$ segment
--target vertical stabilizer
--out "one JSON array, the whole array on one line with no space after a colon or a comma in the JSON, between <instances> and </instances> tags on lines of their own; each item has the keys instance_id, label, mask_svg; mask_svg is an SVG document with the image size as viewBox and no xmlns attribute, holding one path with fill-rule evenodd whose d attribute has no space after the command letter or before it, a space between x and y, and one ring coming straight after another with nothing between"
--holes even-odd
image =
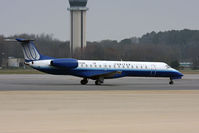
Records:
<instances>
[{"instance_id":1,"label":"vertical stabilizer","mask_svg":"<svg viewBox=\"0 0 199 133\"><path fill-rule=\"evenodd\" d=\"M25 60L27 61L31 61L40 60L41 56L37 49L36 48L33 42L34 40L19 39L16 39L17 41L21 43L24 56Z\"/></svg>"}]
</instances>

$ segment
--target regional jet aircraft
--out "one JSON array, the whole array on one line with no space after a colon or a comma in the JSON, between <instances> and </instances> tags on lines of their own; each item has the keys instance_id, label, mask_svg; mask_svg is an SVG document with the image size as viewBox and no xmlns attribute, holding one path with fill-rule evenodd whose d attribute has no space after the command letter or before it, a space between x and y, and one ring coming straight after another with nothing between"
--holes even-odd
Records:
<instances>
[{"instance_id":1,"label":"regional jet aircraft","mask_svg":"<svg viewBox=\"0 0 199 133\"><path fill-rule=\"evenodd\" d=\"M34 44L34 40L30 40L22 39L18 38L20 39L15 39L22 45L24 57L25 59L25 64L28 65L33 68L42 72L55 75L71 75L84 78L79 82L83 85L87 84L89 79L95 80L95 85L100 85L104 83L104 79L111 79L125 77L166 77L170 79L169 85L170 84L174 84L173 80L176 79L181 79L183 75L183 74L167 65L166 63L158 62L145 62L123 61L107 61L85 60L80 60L69 58L63 58L59 59L42 55L39 53Z\"/></svg>"}]
</instances>

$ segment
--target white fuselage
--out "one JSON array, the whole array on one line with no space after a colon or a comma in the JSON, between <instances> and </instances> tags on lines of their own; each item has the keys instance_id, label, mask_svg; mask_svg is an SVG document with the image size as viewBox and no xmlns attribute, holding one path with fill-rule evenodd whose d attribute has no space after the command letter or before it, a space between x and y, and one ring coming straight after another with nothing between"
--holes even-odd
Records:
<instances>
[{"instance_id":1,"label":"white fuselage","mask_svg":"<svg viewBox=\"0 0 199 133\"><path fill-rule=\"evenodd\" d=\"M178 71L170 67L165 63L161 62L143 62L125 61L105 61L87 60L78 60L78 67L74 69L77 70L90 70L94 69L101 70L148 70L165 71ZM29 62L29 65L34 68L46 68L53 69L54 67L50 65L51 60L41 60L37 61Z\"/></svg>"},{"instance_id":2,"label":"white fuselage","mask_svg":"<svg viewBox=\"0 0 199 133\"><path fill-rule=\"evenodd\" d=\"M103 61L87 60L79 60L78 63L78 68L76 69L103 69L110 70L108 69L114 70L112 69L119 70L125 70L129 69L136 70L174 70L165 63L159 62L140 62L124 61Z\"/></svg>"}]
</instances>

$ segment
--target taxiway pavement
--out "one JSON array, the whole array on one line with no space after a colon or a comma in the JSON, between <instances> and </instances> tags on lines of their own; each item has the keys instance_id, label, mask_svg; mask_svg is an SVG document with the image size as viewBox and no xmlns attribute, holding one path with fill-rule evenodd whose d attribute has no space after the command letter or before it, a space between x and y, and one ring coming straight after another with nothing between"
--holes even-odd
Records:
<instances>
[{"instance_id":1,"label":"taxiway pavement","mask_svg":"<svg viewBox=\"0 0 199 133\"><path fill-rule=\"evenodd\" d=\"M161 78L132 78L128 77L124 78L109 80L105 80L104 84L100 86L96 86L92 80L89 81L88 85L81 85L80 82L81 78L78 78L70 76L56 76L43 74L22 75L19 74L15 75L0 75L0 90L198 90L199 88L199 75L185 75L182 80L176 80L174 85L169 85L169 79Z\"/></svg>"},{"instance_id":2,"label":"taxiway pavement","mask_svg":"<svg viewBox=\"0 0 199 133\"><path fill-rule=\"evenodd\" d=\"M69 76L34 75L0 75L0 133L85 133L153 133L198 133L199 129L199 75L185 75L184 80L177 80L175 84L171 86L168 83L168 79L142 78L126 78L111 80L105 80L105 84L101 86L96 86L92 80L85 86L78 84L81 79Z\"/></svg>"}]
</instances>

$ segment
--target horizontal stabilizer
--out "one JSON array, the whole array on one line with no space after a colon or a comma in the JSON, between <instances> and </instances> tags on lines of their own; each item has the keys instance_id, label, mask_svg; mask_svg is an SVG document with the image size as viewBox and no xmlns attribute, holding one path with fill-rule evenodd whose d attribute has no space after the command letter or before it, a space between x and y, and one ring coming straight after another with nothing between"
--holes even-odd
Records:
<instances>
[{"instance_id":1,"label":"horizontal stabilizer","mask_svg":"<svg viewBox=\"0 0 199 133\"><path fill-rule=\"evenodd\" d=\"M16 41L21 42L27 43L31 41L35 41L32 39L27 39L19 38L15 39L11 38L4 38L4 41L9 42L18 42Z\"/></svg>"},{"instance_id":2,"label":"horizontal stabilizer","mask_svg":"<svg viewBox=\"0 0 199 133\"><path fill-rule=\"evenodd\" d=\"M27 39L17 38L16 40L20 42L26 42L26 43L31 41L35 41L32 39Z\"/></svg>"},{"instance_id":3,"label":"horizontal stabilizer","mask_svg":"<svg viewBox=\"0 0 199 133\"><path fill-rule=\"evenodd\" d=\"M4 41L9 42L19 42L21 44L24 56L26 62L33 61L41 60L50 59L54 59L54 58L46 56L41 55L36 48L33 41L36 41L32 39L27 39L19 38L15 39L11 38L4 38Z\"/></svg>"},{"instance_id":4,"label":"horizontal stabilizer","mask_svg":"<svg viewBox=\"0 0 199 133\"><path fill-rule=\"evenodd\" d=\"M16 39L10 38L4 38L4 41L7 42L17 42Z\"/></svg>"}]
</instances>

